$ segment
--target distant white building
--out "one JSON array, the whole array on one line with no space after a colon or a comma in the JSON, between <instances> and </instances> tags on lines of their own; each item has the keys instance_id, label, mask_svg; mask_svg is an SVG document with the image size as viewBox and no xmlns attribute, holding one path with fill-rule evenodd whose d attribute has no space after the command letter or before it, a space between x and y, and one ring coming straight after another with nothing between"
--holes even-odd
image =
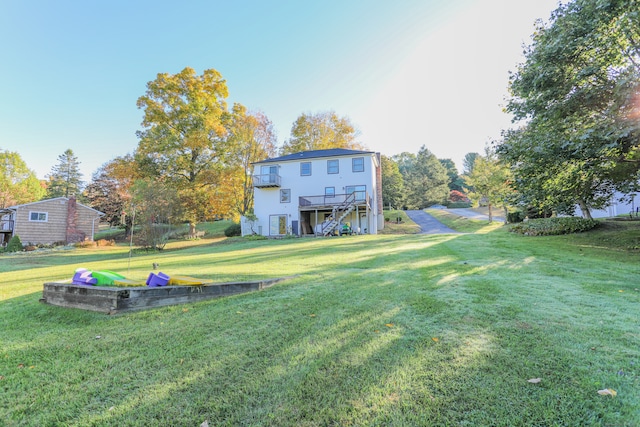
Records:
<instances>
[{"instance_id":1,"label":"distant white building","mask_svg":"<svg viewBox=\"0 0 640 427\"><path fill-rule=\"evenodd\" d=\"M639 207L640 199L636 200L633 198L636 196L632 196L630 202L620 202L619 199L625 194L617 192L612 197L609 206L604 209L594 209L590 210L591 216L594 218L602 218L613 217L621 215L629 215L631 212L635 215ZM575 213L584 217L583 212L578 205Z\"/></svg>"},{"instance_id":2,"label":"distant white building","mask_svg":"<svg viewBox=\"0 0 640 427\"><path fill-rule=\"evenodd\" d=\"M258 220L250 221L243 217L242 226L243 235L256 234L273 237L288 235L331 235L350 228L354 233L375 234L384 227L381 180L380 154L368 151L341 149L328 149L301 152L268 159L254 164L253 184L254 188L254 213Z\"/></svg>"}]
</instances>

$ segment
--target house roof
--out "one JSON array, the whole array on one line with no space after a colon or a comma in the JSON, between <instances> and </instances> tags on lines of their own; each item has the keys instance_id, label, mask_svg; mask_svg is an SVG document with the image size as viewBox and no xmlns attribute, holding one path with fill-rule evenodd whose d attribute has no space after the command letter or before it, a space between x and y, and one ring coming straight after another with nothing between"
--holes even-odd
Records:
<instances>
[{"instance_id":1,"label":"house roof","mask_svg":"<svg viewBox=\"0 0 640 427\"><path fill-rule=\"evenodd\" d=\"M37 201L19 205L12 206L2 209L2 211L14 211L20 208L38 204L45 202L48 202L58 200L62 200L67 201L70 199L66 197L56 197L58 198L46 199ZM81 204L82 203L77 203L77 205L96 212L99 216L105 215L104 213L85 205Z\"/></svg>"},{"instance_id":2,"label":"house roof","mask_svg":"<svg viewBox=\"0 0 640 427\"><path fill-rule=\"evenodd\" d=\"M267 159L258 162L254 162L254 164L290 161L303 160L310 159L331 157L364 154L375 154L371 151L355 150L339 148L332 148L334 149L313 150L305 151L272 158Z\"/></svg>"}]
</instances>

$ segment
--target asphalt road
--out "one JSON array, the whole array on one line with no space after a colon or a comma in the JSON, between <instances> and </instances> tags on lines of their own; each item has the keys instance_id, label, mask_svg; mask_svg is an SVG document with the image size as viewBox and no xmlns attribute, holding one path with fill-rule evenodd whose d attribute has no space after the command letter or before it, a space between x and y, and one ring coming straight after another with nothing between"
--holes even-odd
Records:
<instances>
[{"instance_id":1,"label":"asphalt road","mask_svg":"<svg viewBox=\"0 0 640 427\"><path fill-rule=\"evenodd\" d=\"M475 219L479 219L488 220L488 215L481 214L474 211L470 209L458 208L453 208L451 209L447 209L447 211L458 215L466 218ZM493 212L492 220L498 222L504 222L505 220L504 216L495 214L499 212L504 212L502 210L494 209Z\"/></svg>"},{"instance_id":2,"label":"asphalt road","mask_svg":"<svg viewBox=\"0 0 640 427\"><path fill-rule=\"evenodd\" d=\"M439 221L429 214L422 210L407 210L405 212L410 219L420 226L421 230L421 234L457 234L458 232L447 227Z\"/></svg>"}]
</instances>

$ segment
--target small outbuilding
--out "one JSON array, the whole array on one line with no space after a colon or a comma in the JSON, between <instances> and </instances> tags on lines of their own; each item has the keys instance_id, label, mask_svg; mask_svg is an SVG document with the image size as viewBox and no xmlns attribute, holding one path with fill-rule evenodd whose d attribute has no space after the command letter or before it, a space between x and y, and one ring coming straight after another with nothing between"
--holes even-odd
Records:
<instances>
[{"instance_id":1,"label":"small outbuilding","mask_svg":"<svg viewBox=\"0 0 640 427\"><path fill-rule=\"evenodd\" d=\"M76 198L72 197L59 197L0 209L0 243L5 246L13 235L18 235L23 244L39 244L74 243L94 239L100 218L105 214L90 207L77 203Z\"/></svg>"}]
</instances>

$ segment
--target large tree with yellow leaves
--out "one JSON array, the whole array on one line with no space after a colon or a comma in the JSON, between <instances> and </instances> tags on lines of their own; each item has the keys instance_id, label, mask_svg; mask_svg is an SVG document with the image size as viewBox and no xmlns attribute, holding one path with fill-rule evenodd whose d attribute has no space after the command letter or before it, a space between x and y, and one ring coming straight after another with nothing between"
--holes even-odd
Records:
<instances>
[{"instance_id":1,"label":"large tree with yellow leaves","mask_svg":"<svg viewBox=\"0 0 640 427\"><path fill-rule=\"evenodd\" d=\"M200 75L188 67L176 74L160 73L155 80L148 83L146 93L137 100L137 107L144 110L143 129L137 133L140 141L135 156L140 171L144 177L158 179L175 189L182 206L182 210L193 234L196 223L214 216L228 214L232 206L224 179L226 170L230 165L229 156L232 151L229 146L234 140L227 138L227 127L231 117L226 102L228 91L226 82L218 71L209 68Z\"/></svg>"}]
</instances>

